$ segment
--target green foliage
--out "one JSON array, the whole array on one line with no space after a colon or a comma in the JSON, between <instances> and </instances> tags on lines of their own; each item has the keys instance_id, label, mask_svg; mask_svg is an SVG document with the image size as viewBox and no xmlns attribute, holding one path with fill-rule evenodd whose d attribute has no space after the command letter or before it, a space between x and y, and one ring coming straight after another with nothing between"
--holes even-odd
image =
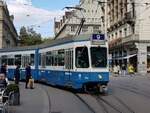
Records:
<instances>
[{"instance_id":1,"label":"green foliage","mask_svg":"<svg viewBox=\"0 0 150 113\"><path fill-rule=\"evenodd\" d=\"M18 91L19 93L19 86L15 84L12 84L8 85L5 92L7 95L11 92L17 93Z\"/></svg>"},{"instance_id":2,"label":"green foliage","mask_svg":"<svg viewBox=\"0 0 150 113\"><path fill-rule=\"evenodd\" d=\"M41 34L35 32L33 28L27 28L23 26L22 28L21 26L20 33L20 42L21 46L25 46L36 45L41 44L43 42L42 39Z\"/></svg>"},{"instance_id":3,"label":"green foliage","mask_svg":"<svg viewBox=\"0 0 150 113\"><path fill-rule=\"evenodd\" d=\"M50 37L51 38L45 38L42 40L44 44L51 42L54 38Z\"/></svg>"}]
</instances>

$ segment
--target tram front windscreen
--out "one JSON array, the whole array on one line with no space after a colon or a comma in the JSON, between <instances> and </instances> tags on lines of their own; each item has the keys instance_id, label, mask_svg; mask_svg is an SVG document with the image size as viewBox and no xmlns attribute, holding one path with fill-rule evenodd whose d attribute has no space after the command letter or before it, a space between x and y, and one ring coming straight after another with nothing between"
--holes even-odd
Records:
<instances>
[{"instance_id":1,"label":"tram front windscreen","mask_svg":"<svg viewBox=\"0 0 150 113\"><path fill-rule=\"evenodd\" d=\"M91 47L90 49L91 55L91 59L92 67L96 68L100 68L107 67L107 48L105 47Z\"/></svg>"}]
</instances>

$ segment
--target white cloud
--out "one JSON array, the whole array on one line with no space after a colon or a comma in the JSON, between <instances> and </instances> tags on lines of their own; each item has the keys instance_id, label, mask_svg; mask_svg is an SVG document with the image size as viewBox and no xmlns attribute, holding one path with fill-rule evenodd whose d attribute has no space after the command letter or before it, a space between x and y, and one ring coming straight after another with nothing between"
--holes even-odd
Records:
<instances>
[{"instance_id":1,"label":"white cloud","mask_svg":"<svg viewBox=\"0 0 150 113\"><path fill-rule=\"evenodd\" d=\"M8 3L17 3L21 4L32 5L32 1L30 0L2 0Z\"/></svg>"},{"instance_id":2,"label":"white cloud","mask_svg":"<svg viewBox=\"0 0 150 113\"><path fill-rule=\"evenodd\" d=\"M14 22L16 27L17 27L18 30L21 26L32 26L32 25L36 27L36 26L40 26L44 24L47 24L49 22L53 23L51 22L53 21L55 17L60 18L62 16L63 12L63 11L59 10L61 11L50 11L32 6L31 0L7 0L8 8L10 12L10 14L13 14L15 18ZM51 25L50 28L52 28Z\"/></svg>"}]
</instances>

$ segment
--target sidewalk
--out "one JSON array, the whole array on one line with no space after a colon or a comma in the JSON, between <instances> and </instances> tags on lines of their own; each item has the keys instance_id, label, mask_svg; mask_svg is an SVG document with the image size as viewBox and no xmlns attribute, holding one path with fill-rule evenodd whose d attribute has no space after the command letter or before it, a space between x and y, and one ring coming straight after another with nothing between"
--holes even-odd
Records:
<instances>
[{"instance_id":1,"label":"sidewalk","mask_svg":"<svg viewBox=\"0 0 150 113\"><path fill-rule=\"evenodd\" d=\"M130 74L126 73L126 75L119 74L115 74L110 72L110 77L123 77L130 76ZM132 75L137 76L150 76L150 73L146 74L142 74L136 73Z\"/></svg>"},{"instance_id":2,"label":"sidewalk","mask_svg":"<svg viewBox=\"0 0 150 113\"><path fill-rule=\"evenodd\" d=\"M12 106L10 112L11 113L49 113L49 104L48 97L44 91L37 85L36 84L35 89L27 89L23 88L25 87L24 83L22 83L19 85L20 89L20 99L21 101L19 106Z\"/></svg>"}]
</instances>

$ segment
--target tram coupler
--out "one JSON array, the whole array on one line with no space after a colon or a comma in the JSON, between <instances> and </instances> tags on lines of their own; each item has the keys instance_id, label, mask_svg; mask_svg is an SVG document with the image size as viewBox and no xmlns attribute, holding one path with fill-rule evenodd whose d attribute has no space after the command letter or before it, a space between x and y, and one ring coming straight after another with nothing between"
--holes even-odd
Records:
<instances>
[{"instance_id":1,"label":"tram coupler","mask_svg":"<svg viewBox=\"0 0 150 113\"><path fill-rule=\"evenodd\" d=\"M108 90L108 89L107 85L102 85L98 84L99 93L103 94L107 94Z\"/></svg>"}]
</instances>

